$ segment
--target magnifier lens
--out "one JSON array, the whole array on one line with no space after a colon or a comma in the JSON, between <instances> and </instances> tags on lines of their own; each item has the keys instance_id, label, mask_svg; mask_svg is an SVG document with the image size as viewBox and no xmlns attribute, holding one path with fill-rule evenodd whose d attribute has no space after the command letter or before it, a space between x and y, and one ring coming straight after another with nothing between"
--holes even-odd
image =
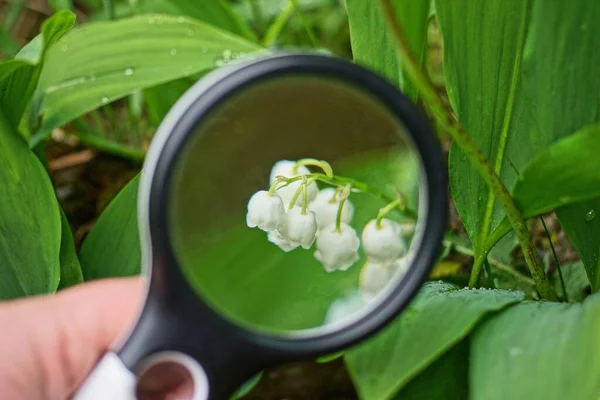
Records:
<instances>
[{"instance_id":1,"label":"magnifier lens","mask_svg":"<svg viewBox=\"0 0 600 400\"><path fill-rule=\"evenodd\" d=\"M190 285L204 301L229 319L248 328L277 334L313 332L315 328L332 327L336 329L360 317L398 285L411 268L411 256L420 242L419 193L422 177L419 155L414 149L403 125L381 102L356 85L329 77L305 75L288 75L261 81L240 89L218 105L198 123L175 164L169 196L169 236L176 259Z\"/></svg>"}]
</instances>

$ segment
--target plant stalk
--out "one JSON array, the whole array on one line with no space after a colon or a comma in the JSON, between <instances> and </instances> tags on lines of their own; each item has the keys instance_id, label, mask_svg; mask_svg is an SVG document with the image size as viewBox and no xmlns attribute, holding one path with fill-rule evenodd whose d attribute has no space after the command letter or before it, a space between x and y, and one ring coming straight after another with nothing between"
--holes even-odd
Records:
<instances>
[{"instance_id":1,"label":"plant stalk","mask_svg":"<svg viewBox=\"0 0 600 400\"><path fill-rule=\"evenodd\" d=\"M395 40L396 48L403 62L403 68L438 122L450 135L456 144L468 159L503 207L520 243L527 264L537 289L542 297L549 300L556 300L557 296L552 289L543 270L539 264L529 231L523 219L520 211L517 207L504 184L496 173L493 167L453 114L452 110L444 103L425 74L423 73L410 49L403 33L402 28L395 17L395 11L390 0L379 0L385 20ZM482 259L479 265L475 265L469 282L470 288L476 283L483 263Z\"/></svg>"}]
</instances>

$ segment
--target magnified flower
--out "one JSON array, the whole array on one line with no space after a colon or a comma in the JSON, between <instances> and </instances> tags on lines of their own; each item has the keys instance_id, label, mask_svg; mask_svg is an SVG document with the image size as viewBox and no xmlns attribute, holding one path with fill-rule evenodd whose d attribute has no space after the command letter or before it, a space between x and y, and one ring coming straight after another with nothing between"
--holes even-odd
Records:
<instances>
[{"instance_id":1,"label":"magnified flower","mask_svg":"<svg viewBox=\"0 0 600 400\"><path fill-rule=\"evenodd\" d=\"M286 215L282 200L279 195L275 193L271 195L266 190L262 190L255 193L250 199L248 203L248 209L246 219L247 226L251 228L257 227L260 229L268 232L277 229L284 221Z\"/></svg>"},{"instance_id":2,"label":"magnified flower","mask_svg":"<svg viewBox=\"0 0 600 400\"><path fill-rule=\"evenodd\" d=\"M359 259L358 250L360 245L360 241L356 232L351 226L345 223L341 223L340 230L336 230L336 223L327 226L317 234L315 258L321 262L328 273L337 270L345 271Z\"/></svg>"},{"instance_id":3,"label":"magnified flower","mask_svg":"<svg viewBox=\"0 0 600 400\"><path fill-rule=\"evenodd\" d=\"M360 275L359 285L361 296L365 301L370 301L382 291L392 280L398 276L402 276L406 273L408 265L406 257L401 257L391 262L381 263L368 260L362 268Z\"/></svg>"},{"instance_id":4,"label":"magnified flower","mask_svg":"<svg viewBox=\"0 0 600 400\"><path fill-rule=\"evenodd\" d=\"M306 211L303 215L301 207L295 207L291 210L289 210L285 219L279 230L283 237L292 245L301 246L305 249L309 249L315 240L315 236L317 231L317 224L315 214L311 211Z\"/></svg>"},{"instance_id":5,"label":"magnified flower","mask_svg":"<svg viewBox=\"0 0 600 400\"><path fill-rule=\"evenodd\" d=\"M317 224L319 229L322 229L327 226L336 222L337 213L340 203L336 189L332 188L326 188L319 191L314 201L309 204L309 209L315 213ZM345 223L350 223L353 217L354 212L354 208L349 199L346 199L344 206L342 210L341 221Z\"/></svg>"},{"instance_id":6,"label":"magnified flower","mask_svg":"<svg viewBox=\"0 0 600 400\"><path fill-rule=\"evenodd\" d=\"M355 315L364 305L360 295L356 293L354 293L346 297L333 301L329 307L326 314L324 323L327 324L338 322L345 320L349 317Z\"/></svg>"},{"instance_id":7,"label":"magnified flower","mask_svg":"<svg viewBox=\"0 0 600 400\"><path fill-rule=\"evenodd\" d=\"M276 230L275 230L268 232L268 241L276 245L282 250L285 252L288 252L293 250L298 247L298 244L294 245L292 244Z\"/></svg>"},{"instance_id":8,"label":"magnified flower","mask_svg":"<svg viewBox=\"0 0 600 400\"><path fill-rule=\"evenodd\" d=\"M296 166L296 161L282 160L275 163L270 174L270 185L274 182L277 176L281 176L289 178L310 174L310 170L304 166ZM287 210L295 194L302 184L301 180L290 183L289 185L280 188L276 191L282 199ZM307 187L307 196L309 202L313 201L317 195L318 187L316 182L310 182ZM300 196L294 205L301 205L302 199Z\"/></svg>"},{"instance_id":9,"label":"magnified flower","mask_svg":"<svg viewBox=\"0 0 600 400\"><path fill-rule=\"evenodd\" d=\"M406 251L406 246L402 237L402 231L400 225L396 222L383 218L379 226L376 219L369 221L363 230L362 235L363 248L368 257L374 262L389 262L395 260Z\"/></svg>"}]
</instances>

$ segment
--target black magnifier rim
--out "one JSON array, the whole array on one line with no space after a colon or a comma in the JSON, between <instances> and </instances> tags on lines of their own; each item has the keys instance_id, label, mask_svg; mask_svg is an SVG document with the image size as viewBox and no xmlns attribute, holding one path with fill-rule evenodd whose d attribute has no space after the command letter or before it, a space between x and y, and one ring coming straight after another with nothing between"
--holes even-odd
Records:
<instances>
[{"instance_id":1,"label":"black magnifier rim","mask_svg":"<svg viewBox=\"0 0 600 400\"><path fill-rule=\"evenodd\" d=\"M410 101L389 83L366 68L329 56L313 54L286 54L255 60L245 65L230 67L232 71L197 96L174 125L157 161L152 181L149 201L150 235L153 254L152 281L158 276L166 277L167 290L192 291L190 298L197 295L179 268L167 267L179 264L168 239L168 203L173 174L179 156L198 125L222 104L248 87L277 77L305 75L328 78L349 84L367 93L382 104L405 128L414 146L420 154L426 192L426 214L423 229L421 246L416 250L412 265L400 284L369 313L337 330L309 336L300 335L296 337L254 330L221 315L207 304L208 313L214 320L216 329L228 329L227 336L232 336L266 350L271 354L284 353L292 357L315 356L340 350L358 342L386 324L408 305L425 280L438 255L447 225L447 180L440 145L422 114ZM210 322L203 319L202 323L205 327ZM153 292L151 283L149 298Z\"/></svg>"}]
</instances>

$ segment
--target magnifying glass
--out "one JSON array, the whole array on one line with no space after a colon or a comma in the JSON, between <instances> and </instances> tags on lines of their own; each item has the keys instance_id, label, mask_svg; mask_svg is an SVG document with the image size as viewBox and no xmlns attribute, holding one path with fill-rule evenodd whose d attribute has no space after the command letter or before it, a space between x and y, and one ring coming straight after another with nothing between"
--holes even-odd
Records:
<instances>
[{"instance_id":1,"label":"magnifying glass","mask_svg":"<svg viewBox=\"0 0 600 400\"><path fill-rule=\"evenodd\" d=\"M170 363L185 369L193 381L193 399L227 399L237 387L263 369L283 362L331 354L367 338L395 317L415 295L435 261L446 225L447 202L445 174L440 146L418 110L390 84L364 68L332 57L312 54L284 54L230 65L204 77L179 100L162 123L148 152L139 192L139 218L148 288L144 307L133 330L113 351L106 354L74 398L79 399L136 399L136 378L157 365Z\"/></svg>"}]
</instances>

